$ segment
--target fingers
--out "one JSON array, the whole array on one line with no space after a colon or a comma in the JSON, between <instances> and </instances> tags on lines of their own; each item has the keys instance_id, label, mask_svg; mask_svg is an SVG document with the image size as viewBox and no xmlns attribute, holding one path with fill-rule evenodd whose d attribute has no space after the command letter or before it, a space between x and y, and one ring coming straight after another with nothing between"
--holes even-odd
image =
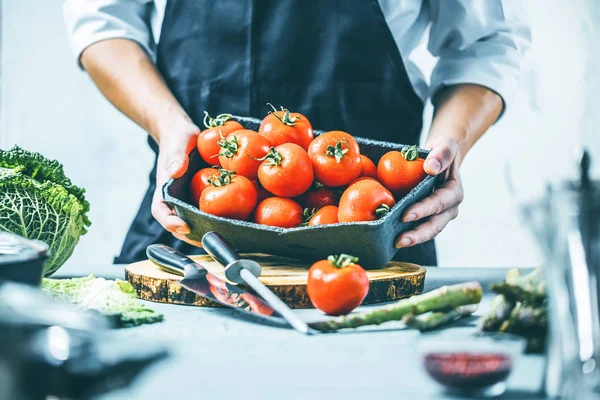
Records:
<instances>
[{"instance_id":1,"label":"fingers","mask_svg":"<svg viewBox=\"0 0 600 400\"><path fill-rule=\"evenodd\" d=\"M186 242L192 245L197 247L202 248L202 244L201 241L198 241L192 240L188 238L184 235L183 234L173 233L173 236L178 239L182 241Z\"/></svg>"},{"instance_id":2,"label":"fingers","mask_svg":"<svg viewBox=\"0 0 600 400\"><path fill-rule=\"evenodd\" d=\"M403 218L403 222L409 222L421 219L432 215L439 214L445 210L459 205L464 199L464 191L458 175L458 171L455 171L455 178L445 182L442 186L434 191L433 194L409 207L404 214Z\"/></svg>"},{"instance_id":3,"label":"fingers","mask_svg":"<svg viewBox=\"0 0 600 400\"><path fill-rule=\"evenodd\" d=\"M432 239L436 236L446 227L449 222L458 216L458 205L445 210L443 212L433 216L427 221L419 225L414 229L404 233L396 239L396 248L402 248L409 247L420 244Z\"/></svg>"},{"instance_id":4,"label":"fingers","mask_svg":"<svg viewBox=\"0 0 600 400\"><path fill-rule=\"evenodd\" d=\"M164 185L171 177L176 178L180 177L184 174L188 167L189 161L188 154L195 148L197 141L197 137L200 132L199 128L192 124L186 123L185 126L175 126L161 139L159 147L159 154L157 162L156 187L153 198L151 210L153 216L167 231L182 235L189 234L190 230L188 224L181 220L169 206L163 201L162 189Z\"/></svg>"},{"instance_id":5,"label":"fingers","mask_svg":"<svg viewBox=\"0 0 600 400\"><path fill-rule=\"evenodd\" d=\"M179 218L171 208L164 201L162 195L162 185L159 186L157 181L157 187L154 194L151 209L152 216L168 231L172 233L177 233L183 235L190 233L190 229L187 223Z\"/></svg>"},{"instance_id":6,"label":"fingers","mask_svg":"<svg viewBox=\"0 0 600 400\"><path fill-rule=\"evenodd\" d=\"M450 167L454 161L458 153L459 148L457 142L453 139L447 136L441 136L432 140L427 146L431 150L424 163L424 169L427 174L432 175L437 175Z\"/></svg>"}]
</instances>

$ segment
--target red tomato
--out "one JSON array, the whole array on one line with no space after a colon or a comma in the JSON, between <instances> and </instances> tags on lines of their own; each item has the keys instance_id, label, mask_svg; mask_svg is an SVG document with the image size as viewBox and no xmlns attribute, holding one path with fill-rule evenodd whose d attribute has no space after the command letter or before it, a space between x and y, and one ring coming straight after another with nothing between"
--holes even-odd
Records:
<instances>
[{"instance_id":1,"label":"red tomato","mask_svg":"<svg viewBox=\"0 0 600 400\"><path fill-rule=\"evenodd\" d=\"M296 200L304 207L311 209L318 209L325 206L332 205L337 205L339 201L339 195L335 191L330 188L324 187L323 186L318 188L310 190Z\"/></svg>"},{"instance_id":2,"label":"red tomato","mask_svg":"<svg viewBox=\"0 0 600 400\"><path fill-rule=\"evenodd\" d=\"M359 146L354 138L350 135L341 131L331 131L323 134L314 139L309 148L308 153L313 163L316 179L325 186L332 187L336 187L343 186L348 184L358 177L361 171L361 162Z\"/></svg>"},{"instance_id":3,"label":"red tomato","mask_svg":"<svg viewBox=\"0 0 600 400\"><path fill-rule=\"evenodd\" d=\"M308 119L303 115L299 113L290 113L288 110L281 107L281 111L277 111L269 102L269 105L274 109L263 120L259 128L259 134L263 135L269 142L273 148L286 143L293 143L299 145L306 151L314 137L313 129Z\"/></svg>"},{"instance_id":4,"label":"red tomato","mask_svg":"<svg viewBox=\"0 0 600 400\"><path fill-rule=\"evenodd\" d=\"M372 179L364 179L349 186L341 197L339 205L338 216L339 222L373 221L384 216L395 203L394 199L391 193L378 182Z\"/></svg>"},{"instance_id":5,"label":"red tomato","mask_svg":"<svg viewBox=\"0 0 600 400\"><path fill-rule=\"evenodd\" d=\"M202 191L206 188L210 186L209 178L215 175L219 175L219 171L214 168L203 168L196 173L193 177L190 184L191 188L190 190L193 204L197 207L199 206L199 201Z\"/></svg>"},{"instance_id":6,"label":"red tomato","mask_svg":"<svg viewBox=\"0 0 600 400\"><path fill-rule=\"evenodd\" d=\"M423 168L424 159L418 157L418 148L415 146L405 148L401 151L391 151L387 153L380 159L377 169L377 176L379 181L399 200L407 194L424 179L427 175Z\"/></svg>"},{"instance_id":7,"label":"red tomato","mask_svg":"<svg viewBox=\"0 0 600 400\"><path fill-rule=\"evenodd\" d=\"M312 163L305 150L298 145L292 143L288 143L270 149L258 171L258 179L262 186L268 191L280 197L286 197L290 198L298 196L306 192L312 185L314 178Z\"/></svg>"},{"instance_id":8,"label":"red tomato","mask_svg":"<svg viewBox=\"0 0 600 400\"><path fill-rule=\"evenodd\" d=\"M291 199L279 197L272 197L261 201L257 206L254 215L254 222L265 225L287 228L299 227L303 221L303 211L301 206Z\"/></svg>"},{"instance_id":9,"label":"red tomato","mask_svg":"<svg viewBox=\"0 0 600 400\"><path fill-rule=\"evenodd\" d=\"M359 176L360 177L368 177L377 178L377 169L373 161L367 157L363 155L361 155L361 172Z\"/></svg>"},{"instance_id":10,"label":"red tomato","mask_svg":"<svg viewBox=\"0 0 600 400\"><path fill-rule=\"evenodd\" d=\"M269 144L266 139L254 131L248 130L239 130L222 139L218 142L222 149L218 159L225 170L235 171L239 175L241 175L251 180L256 180L259 167L261 163L260 159L264 157L269 150Z\"/></svg>"},{"instance_id":11,"label":"red tomato","mask_svg":"<svg viewBox=\"0 0 600 400\"><path fill-rule=\"evenodd\" d=\"M321 208L317 211L314 214L310 219L307 226L323 225L328 224L333 224L338 223L338 207L332 205L328 205Z\"/></svg>"},{"instance_id":12,"label":"red tomato","mask_svg":"<svg viewBox=\"0 0 600 400\"><path fill-rule=\"evenodd\" d=\"M263 188L257 180L253 181L252 182L255 187L257 191L257 202L259 203L263 200L267 198L274 197L274 195Z\"/></svg>"},{"instance_id":13,"label":"red tomato","mask_svg":"<svg viewBox=\"0 0 600 400\"><path fill-rule=\"evenodd\" d=\"M252 182L243 176L233 175L230 171L220 170L219 175L210 178L211 185L203 190L200 199L200 210L210 214L226 218L241 220L247 220L250 216L256 205L257 201L257 192Z\"/></svg>"},{"instance_id":14,"label":"red tomato","mask_svg":"<svg viewBox=\"0 0 600 400\"><path fill-rule=\"evenodd\" d=\"M312 303L315 307L329 315L343 315L349 313L361 304L368 293L369 289L369 280L367 275L363 268L356 263L358 259L349 255L342 254L338 256L329 256L327 260L321 260L312 265L308 273L307 292Z\"/></svg>"},{"instance_id":15,"label":"red tomato","mask_svg":"<svg viewBox=\"0 0 600 400\"><path fill-rule=\"evenodd\" d=\"M213 118L205 111L204 125L205 125L207 129L201 132L197 140L197 146L200 156L210 165L220 165L218 155L221 150L221 148L218 143L222 134L222 136L226 137L231 133L237 130L242 130L244 129L242 125L236 121L232 120L232 114L221 114L214 118Z\"/></svg>"}]
</instances>

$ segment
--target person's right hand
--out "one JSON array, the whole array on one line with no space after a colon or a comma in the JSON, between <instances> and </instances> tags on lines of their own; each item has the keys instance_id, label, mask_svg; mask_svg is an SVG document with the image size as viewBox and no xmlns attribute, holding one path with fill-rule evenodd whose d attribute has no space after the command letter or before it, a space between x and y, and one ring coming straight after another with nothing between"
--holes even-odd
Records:
<instances>
[{"instance_id":1,"label":"person's right hand","mask_svg":"<svg viewBox=\"0 0 600 400\"><path fill-rule=\"evenodd\" d=\"M156 188L154 193L151 210L153 216L166 230L170 232L178 239L196 246L201 247L201 242L188 239L185 235L190 234L190 229L187 223L178 217L175 213L163 199L162 188L169 178L179 178L185 173L188 167L189 159L188 154L195 148L200 129L187 118L178 118L161 128L156 136L159 143L159 151L157 163Z\"/></svg>"}]
</instances>

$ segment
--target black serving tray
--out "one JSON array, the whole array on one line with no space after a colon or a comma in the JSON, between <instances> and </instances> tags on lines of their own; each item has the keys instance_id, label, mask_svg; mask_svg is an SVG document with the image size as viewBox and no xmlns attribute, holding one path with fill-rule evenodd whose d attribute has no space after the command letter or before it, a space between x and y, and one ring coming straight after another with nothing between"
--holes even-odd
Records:
<instances>
[{"instance_id":1,"label":"black serving tray","mask_svg":"<svg viewBox=\"0 0 600 400\"><path fill-rule=\"evenodd\" d=\"M211 215L201 211L198 207L190 204L189 184L194 174L200 169L208 166L196 151L190 154L189 170L180 178L169 180L163 189L164 198L167 203L174 207L178 215L189 224L191 231L188 238L199 241L206 232L213 231L218 233L239 252L263 253L296 258L311 261L322 259L332 254L346 253L359 257L361 266L367 269L375 269L385 267L398 252L393 243L397 235L414 227L416 222L405 223L401 221L401 216L409 206L423 199L433 192L436 177L428 176L407 195L396 204L387 215L377 221L354 223L341 223L328 225L292 228L288 229L261 225L251 222L234 220ZM356 137L362 154L366 155L376 164L385 153L392 150L400 150L408 145L378 141ZM258 131L261 120L253 118L233 117L247 129ZM428 151L419 149L420 157L426 158ZM315 136L323 132L315 129Z\"/></svg>"}]
</instances>

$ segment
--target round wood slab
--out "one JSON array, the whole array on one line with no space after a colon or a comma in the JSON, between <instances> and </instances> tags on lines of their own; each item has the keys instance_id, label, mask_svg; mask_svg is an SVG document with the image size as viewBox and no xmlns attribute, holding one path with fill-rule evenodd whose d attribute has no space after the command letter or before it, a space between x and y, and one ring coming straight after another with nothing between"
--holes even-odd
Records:
<instances>
[{"instance_id":1,"label":"round wood slab","mask_svg":"<svg viewBox=\"0 0 600 400\"><path fill-rule=\"evenodd\" d=\"M163 271L151 261L147 260L131 264L125 267L125 277L133 286L141 299L159 302L200 306L218 306L213 302L205 299L183 288L177 282L183 277ZM261 254L247 254L243 257L256 260L262 267L262 273L259 279L287 304L292 308L313 308L306 292L308 265L296 260ZM419 265L393 261L384 269L366 271L370 281L370 290L363 303L365 304L389 301L407 297L420 293L423 289L424 285L426 269ZM211 273L224 279L223 267L209 256L203 255L190 257L206 268Z\"/></svg>"}]
</instances>

